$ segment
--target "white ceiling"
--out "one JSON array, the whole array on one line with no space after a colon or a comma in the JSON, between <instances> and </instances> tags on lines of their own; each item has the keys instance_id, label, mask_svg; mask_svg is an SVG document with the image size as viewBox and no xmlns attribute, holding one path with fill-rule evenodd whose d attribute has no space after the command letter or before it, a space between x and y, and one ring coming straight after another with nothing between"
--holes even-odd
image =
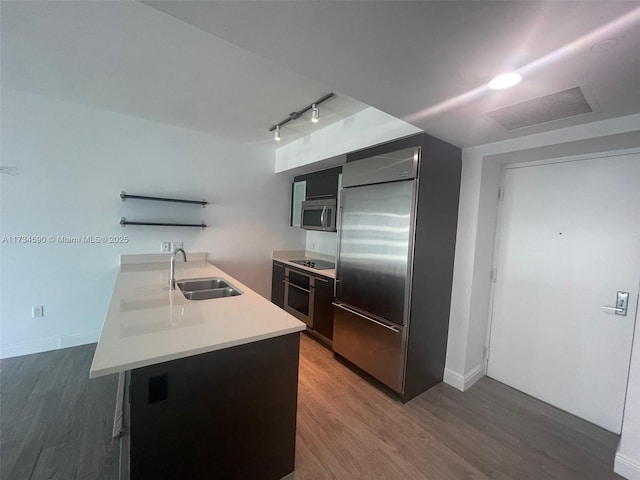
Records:
<instances>
[{"instance_id":1,"label":"white ceiling","mask_svg":"<svg viewBox=\"0 0 640 480\"><path fill-rule=\"evenodd\" d=\"M243 142L264 145L273 149L368 107L340 93L322 104L320 124L311 124L310 113L282 128L282 142L274 142L269 127L330 91L328 86L308 78L138 2L132 1L1 1L1 78L3 86L202 131Z\"/></svg>"},{"instance_id":2,"label":"white ceiling","mask_svg":"<svg viewBox=\"0 0 640 480\"><path fill-rule=\"evenodd\" d=\"M300 73L329 85L352 97L411 123L434 135L464 147L640 112L640 2L605 1L556 1L542 2L520 1L383 1L202 2L160 1L145 3ZM581 85L596 112L509 132L485 115L487 111ZM525 80L509 91L489 91L483 87L496 73L521 69ZM596 42L616 37L618 43L614 49L600 53L589 50Z\"/></svg>"},{"instance_id":3,"label":"white ceiling","mask_svg":"<svg viewBox=\"0 0 640 480\"><path fill-rule=\"evenodd\" d=\"M283 128L283 144L358 111L368 104L411 123L436 136L463 147L640 112L640 2L593 1L589 2L463 1L295 1L291 2L251 1L56 2L2 2L2 79L3 85L208 132L246 142L277 146L267 128L331 90L339 94L324 105L321 125L313 125L305 118ZM579 85L583 88L596 112L509 132L486 115L487 111ZM506 92L487 91L484 85L495 73L518 68L526 77L521 84ZM599 40L617 38L617 47L603 53L590 50Z\"/></svg>"}]
</instances>

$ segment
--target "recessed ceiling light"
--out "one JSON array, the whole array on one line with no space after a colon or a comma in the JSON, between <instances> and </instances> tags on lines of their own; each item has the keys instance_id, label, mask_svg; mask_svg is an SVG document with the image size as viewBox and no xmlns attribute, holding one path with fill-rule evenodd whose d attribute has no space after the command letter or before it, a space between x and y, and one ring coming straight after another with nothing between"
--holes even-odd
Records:
<instances>
[{"instance_id":1,"label":"recessed ceiling light","mask_svg":"<svg viewBox=\"0 0 640 480\"><path fill-rule=\"evenodd\" d=\"M522 77L518 74L514 72L510 72L501 74L492 79L488 84L489 88L496 90L509 88L517 84L521 81Z\"/></svg>"}]
</instances>

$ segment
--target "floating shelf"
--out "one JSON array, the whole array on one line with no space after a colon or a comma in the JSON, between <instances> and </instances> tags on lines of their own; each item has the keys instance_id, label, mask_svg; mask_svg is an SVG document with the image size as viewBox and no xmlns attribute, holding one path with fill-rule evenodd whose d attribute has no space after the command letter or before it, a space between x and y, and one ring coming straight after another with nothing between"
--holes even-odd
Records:
<instances>
[{"instance_id":1,"label":"floating shelf","mask_svg":"<svg viewBox=\"0 0 640 480\"><path fill-rule=\"evenodd\" d=\"M193 200L172 198L135 195L127 194L124 190L120 194L121 200L132 199L166 202L201 205L203 208L209 203L205 200ZM125 217L121 217L120 224L123 228L127 225L150 226L163 226L186 227L197 227L203 229L208 226L203 222L199 224L164 222L128 221Z\"/></svg>"},{"instance_id":2,"label":"floating shelf","mask_svg":"<svg viewBox=\"0 0 640 480\"><path fill-rule=\"evenodd\" d=\"M204 222L200 224L173 223L165 222L148 222L132 221L128 221L125 217L121 217L120 224L123 228L127 225L152 226L166 226L189 227L198 227L203 229L208 227Z\"/></svg>"},{"instance_id":3,"label":"floating shelf","mask_svg":"<svg viewBox=\"0 0 640 480\"><path fill-rule=\"evenodd\" d=\"M196 204L202 205L203 209L209 202L205 200L194 200L180 199L160 197L145 196L128 194L123 190L120 195L123 202L127 199L135 199L156 201L171 202L177 203Z\"/></svg>"}]
</instances>

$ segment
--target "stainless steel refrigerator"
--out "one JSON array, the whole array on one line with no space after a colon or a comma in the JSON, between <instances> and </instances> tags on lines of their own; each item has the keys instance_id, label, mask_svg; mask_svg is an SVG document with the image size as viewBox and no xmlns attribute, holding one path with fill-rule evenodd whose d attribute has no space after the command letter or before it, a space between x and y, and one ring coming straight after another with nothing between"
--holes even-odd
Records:
<instances>
[{"instance_id":1,"label":"stainless steel refrigerator","mask_svg":"<svg viewBox=\"0 0 640 480\"><path fill-rule=\"evenodd\" d=\"M418 180L419 146L348 163L343 168L342 189L340 193L340 220L337 255L333 350L398 393L403 393L410 313Z\"/></svg>"}]
</instances>

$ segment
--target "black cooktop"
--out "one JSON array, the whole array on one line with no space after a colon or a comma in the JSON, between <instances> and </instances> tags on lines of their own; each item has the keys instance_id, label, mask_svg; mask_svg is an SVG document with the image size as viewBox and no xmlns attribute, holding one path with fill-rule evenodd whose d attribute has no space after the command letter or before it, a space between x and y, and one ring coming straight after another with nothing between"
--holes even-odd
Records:
<instances>
[{"instance_id":1,"label":"black cooktop","mask_svg":"<svg viewBox=\"0 0 640 480\"><path fill-rule=\"evenodd\" d=\"M302 265L319 270L335 269L335 264L331 262L326 261L317 259L306 259L304 260L293 260L290 262L297 264Z\"/></svg>"}]
</instances>

